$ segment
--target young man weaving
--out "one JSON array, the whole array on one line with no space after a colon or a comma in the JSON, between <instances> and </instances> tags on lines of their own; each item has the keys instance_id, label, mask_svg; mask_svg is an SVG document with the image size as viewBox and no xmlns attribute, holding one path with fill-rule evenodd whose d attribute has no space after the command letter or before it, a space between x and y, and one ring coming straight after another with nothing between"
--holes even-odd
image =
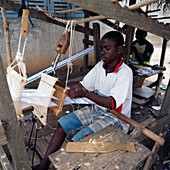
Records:
<instances>
[{"instance_id":1,"label":"young man weaving","mask_svg":"<svg viewBox=\"0 0 170 170\"><path fill-rule=\"evenodd\" d=\"M97 63L93 69L88 73L80 83L73 84L69 84L70 89L69 96L71 98L85 97L91 100L97 104L90 107L85 107L81 109L67 115L58 120L59 125L58 125L57 129L52 138L46 153L43 159L39 165L32 168L42 170L48 169L50 162L48 156L52 153L60 149L64 141L66 136L69 131L75 129L79 129L79 131L72 139L73 142L77 141L91 134L96 132L109 125L109 124L113 124L121 128L124 132L128 132L128 125L124 122L115 117L115 116L106 110L111 109L116 109L130 118L131 111L132 93L132 72L130 68L122 61L121 53L123 46L124 42L122 34L116 31L112 31L105 34L102 38L100 43L101 53L101 61ZM61 82L57 83L62 86L65 85Z\"/></svg>"}]
</instances>

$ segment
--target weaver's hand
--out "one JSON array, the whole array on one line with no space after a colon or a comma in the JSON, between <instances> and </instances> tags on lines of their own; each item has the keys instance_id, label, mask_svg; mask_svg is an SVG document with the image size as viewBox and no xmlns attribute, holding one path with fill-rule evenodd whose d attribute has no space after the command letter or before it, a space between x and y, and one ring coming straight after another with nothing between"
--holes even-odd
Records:
<instances>
[{"instance_id":1,"label":"weaver's hand","mask_svg":"<svg viewBox=\"0 0 170 170\"><path fill-rule=\"evenodd\" d=\"M68 95L70 98L87 97L86 96L86 95L88 91L83 87L77 83L75 84L73 84L69 86L70 88Z\"/></svg>"}]
</instances>

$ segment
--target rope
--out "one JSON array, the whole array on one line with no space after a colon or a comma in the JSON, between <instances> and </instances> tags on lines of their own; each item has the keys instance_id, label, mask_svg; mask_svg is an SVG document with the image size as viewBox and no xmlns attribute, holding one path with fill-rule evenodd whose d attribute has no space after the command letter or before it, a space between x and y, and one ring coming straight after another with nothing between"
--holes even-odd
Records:
<instances>
[{"instance_id":1,"label":"rope","mask_svg":"<svg viewBox=\"0 0 170 170\"><path fill-rule=\"evenodd\" d=\"M21 48L21 42L22 36L20 32L20 34L18 46L18 50L16 54L15 58L11 64L10 64L8 68L14 69L17 65L18 67L19 73L21 76L22 74L24 78L27 78L26 71L26 67L24 61L23 63L24 58L23 60L26 44L27 40L27 36L26 36L23 47L22 54L20 50ZM12 66L16 61L18 63L12 67Z\"/></svg>"},{"instance_id":2,"label":"rope","mask_svg":"<svg viewBox=\"0 0 170 170\"><path fill-rule=\"evenodd\" d=\"M68 89L67 84L68 86L68 82L69 74L71 74L73 69L73 64L71 62L71 58L70 58L72 54L72 46L74 37L73 30L73 26L74 20L70 21L68 21L67 24L66 28L69 24L69 22L71 22L70 26L68 30L69 32L70 30L70 41L69 52L69 56L67 65L67 69L66 82L65 88Z\"/></svg>"}]
</instances>

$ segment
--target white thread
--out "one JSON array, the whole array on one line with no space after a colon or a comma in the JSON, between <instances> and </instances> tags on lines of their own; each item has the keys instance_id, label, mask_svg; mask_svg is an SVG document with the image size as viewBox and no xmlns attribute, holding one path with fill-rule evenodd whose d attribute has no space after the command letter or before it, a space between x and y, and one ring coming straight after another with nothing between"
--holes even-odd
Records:
<instances>
[{"instance_id":1,"label":"white thread","mask_svg":"<svg viewBox=\"0 0 170 170\"><path fill-rule=\"evenodd\" d=\"M9 67L13 68L12 69L16 67L17 66L18 66L18 70L20 75L22 74L24 78L27 78L26 73L26 66L24 62L23 63L24 58L23 60L26 45L27 39L27 35L24 42L22 54L20 51L21 45L21 38L22 36L20 32L20 34L18 46L18 50L15 57L14 61L11 63ZM17 64L12 67L12 66L15 62L16 60Z\"/></svg>"},{"instance_id":2,"label":"white thread","mask_svg":"<svg viewBox=\"0 0 170 170\"><path fill-rule=\"evenodd\" d=\"M70 56L72 55L72 51L73 37L74 33L73 35L73 28L72 30L73 26L74 19L73 21L72 19L71 24L69 28L70 34L70 41L69 52L69 56L67 66L67 72L66 79L66 83L65 87L67 88L69 75L70 74L72 73L73 65L71 62ZM70 22L69 20L68 22ZM71 72L70 70L71 68Z\"/></svg>"}]
</instances>

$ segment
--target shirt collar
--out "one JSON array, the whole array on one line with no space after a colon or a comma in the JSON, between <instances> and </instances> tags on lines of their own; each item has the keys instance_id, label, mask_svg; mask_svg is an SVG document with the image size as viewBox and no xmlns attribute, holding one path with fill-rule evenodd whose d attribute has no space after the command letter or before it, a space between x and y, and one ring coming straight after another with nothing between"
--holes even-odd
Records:
<instances>
[{"instance_id":1,"label":"shirt collar","mask_svg":"<svg viewBox=\"0 0 170 170\"><path fill-rule=\"evenodd\" d=\"M113 68L112 72L117 73L119 69L120 65L121 66L123 62L122 57L121 57L118 62L116 66ZM103 61L103 68L106 69L107 67L107 63L106 65Z\"/></svg>"}]
</instances>

